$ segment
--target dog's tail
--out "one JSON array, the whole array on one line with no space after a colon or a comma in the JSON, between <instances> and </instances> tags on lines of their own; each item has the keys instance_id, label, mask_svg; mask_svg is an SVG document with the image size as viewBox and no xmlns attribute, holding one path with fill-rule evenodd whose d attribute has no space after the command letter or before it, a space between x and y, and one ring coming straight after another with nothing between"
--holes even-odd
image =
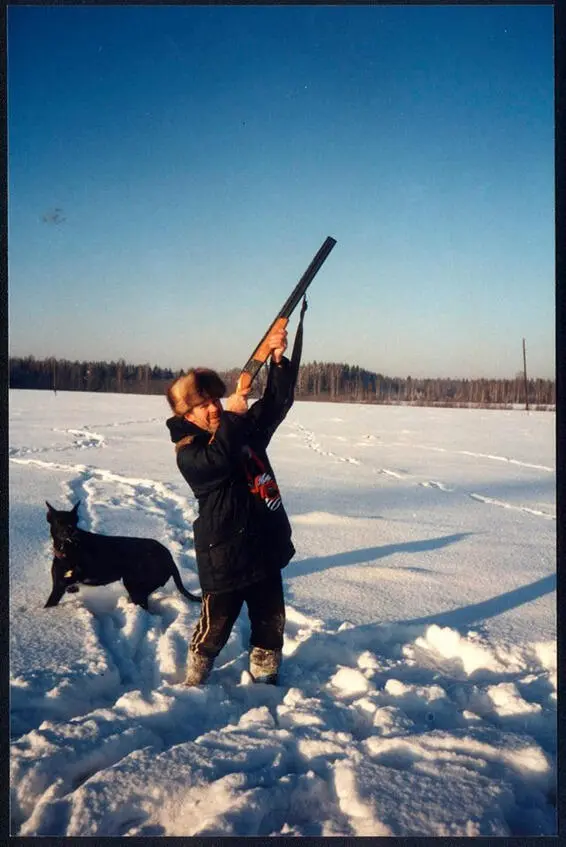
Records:
<instances>
[{"instance_id":1,"label":"dog's tail","mask_svg":"<svg viewBox=\"0 0 566 847\"><path fill-rule=\"evenodd\" d=\"M180 592L182 594L193 602L200 603L202 602L202 598L198 596L193 594L187 590L183 584L177 566L173 561L172 566L172 577L174 581L176 586Z\"/></svg>"}]
</instances>

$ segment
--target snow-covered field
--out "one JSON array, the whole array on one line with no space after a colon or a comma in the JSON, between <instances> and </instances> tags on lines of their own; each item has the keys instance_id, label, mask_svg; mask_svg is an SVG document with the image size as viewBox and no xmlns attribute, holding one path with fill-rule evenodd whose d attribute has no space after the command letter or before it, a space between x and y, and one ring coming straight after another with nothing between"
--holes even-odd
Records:
<instances>
[{"instance_id":1,"label":"snow-covered field","mask_svg":"<svg viewBox=\"0 0 566 847\"><path fill-rule=\"evenodd\" d=\"M50 541L44 500L65 509L80 499L80 527L96 532L156 537L172 549L188 590L197 590L191 527L196 505L176 466L164 421L168 409L162 397L14 391L10 392L11 834L23 836L490 836L555 834L556 703L555 480L554 413L296 403L275 437L270 452L293 528L297 555L284 572L287 619L281 686L254 685L246 673L249 626L243 612L206 688L186 689L181 684L189 639L199 611L169 584L151 596L149 613L127 603L122 584L67 593L56 609L42 609L50 589Z\"/></svg>"}]
</instances>

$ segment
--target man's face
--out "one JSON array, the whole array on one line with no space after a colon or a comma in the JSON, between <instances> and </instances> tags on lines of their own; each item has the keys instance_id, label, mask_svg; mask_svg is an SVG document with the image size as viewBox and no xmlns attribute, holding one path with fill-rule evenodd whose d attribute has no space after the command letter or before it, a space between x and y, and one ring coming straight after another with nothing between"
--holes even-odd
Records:
<instances>
[{"instance_id":1,"label":"man's face","mask_svg":"<svg viewBox=\"0 0 566 847\"><path fill-rule=\"evenodd\" d=\"M219 399L208 399L193 407L185 416L187 420L195 424L200 428L213 434L216 432L220 422L220 416L222 412L222 405Z\"/></svg>"}]
</instances>

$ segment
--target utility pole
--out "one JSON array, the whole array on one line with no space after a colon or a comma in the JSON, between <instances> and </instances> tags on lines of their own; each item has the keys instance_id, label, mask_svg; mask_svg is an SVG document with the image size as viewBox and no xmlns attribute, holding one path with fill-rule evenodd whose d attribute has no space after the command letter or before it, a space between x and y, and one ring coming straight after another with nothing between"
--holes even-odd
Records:
<instances>
[{"instance_id":1,"label":"utility pole","mask_svg":"<svg viewBox=\"0 0 566 847\"><path fill-rule=\"evenodd\" d=\"M526 364L526 353L525 338L523 338L523 350L524 372L525 398L525 407L527 412L529 410L528 395L527 367Z\"/></svg>"}]
</instances>

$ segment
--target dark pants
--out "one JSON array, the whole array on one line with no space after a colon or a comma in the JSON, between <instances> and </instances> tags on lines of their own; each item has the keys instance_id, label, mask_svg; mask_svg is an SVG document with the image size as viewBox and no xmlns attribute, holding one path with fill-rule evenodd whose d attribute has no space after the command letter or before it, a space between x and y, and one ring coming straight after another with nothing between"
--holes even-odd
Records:
<instances>
[{"instance_id":1,"label":"dark pants","mask_svg":"<svg viewBox=\"0 0 566 847\"><path fill-rule=\"evenodd\" d=\"M285 611L281 571L272 576L239 590L220 594L204 593L200 617L191 640L190 650L214 659L226 643L244 602L246 603L251 626L250 645L268 650L280 650L283 645L283 634L285 622Z\"/></svg>"}]
</instances>

